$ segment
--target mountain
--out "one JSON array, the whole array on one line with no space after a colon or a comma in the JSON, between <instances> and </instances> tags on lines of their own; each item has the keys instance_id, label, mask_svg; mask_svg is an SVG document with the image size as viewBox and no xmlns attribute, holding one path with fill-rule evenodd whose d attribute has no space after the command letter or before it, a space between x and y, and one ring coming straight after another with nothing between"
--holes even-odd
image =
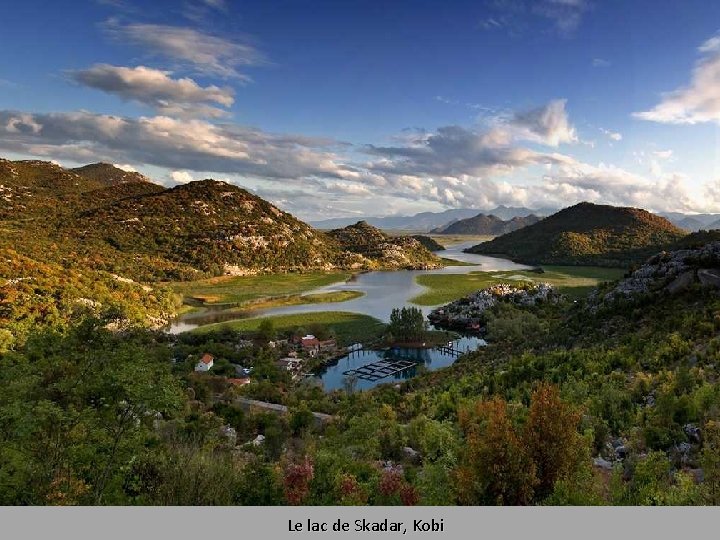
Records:
<instances>
[{"instance_id":1,"label":"mountain","mask_svg":"<svg viewBox=\"0 0 720 540\"><path fill-rule=\"evenodd\" d=\"M81 167L68 169L71 172L88 179L97 181L107 186L116 186L122 184L142 182L147 183L151 183L150 179L137 172L124 170L111 164L101 162L86 165Z\"/></svg>"},{"instance_id":2,"label":"mountain","mask_svg":"<svg viewBox=\"0 0 720 540\"><path fill-rule=\"evenodd\" d=\"M381 233L377 246L368 246L364 255L342 244L342 235L331 236L317 230L248 191L228 183L211 180L193 182L168 189L153 183L144 176L101 163L70 170L48 162L0 160L0 212L0 226L4 232L0 240L0 248L8 247L36 260L106 271L144 282L194 279L225 274L317 270L337 268L386 269L434 266L439 261L414 239L390 239Z\"/></svg>"},{"instance_id":3,"label":"mountain","mask_svg":"<svg viewBox=\"0 0 720 540\"><path fill-rule=\"evenodd\" d=\"M702 229L715 228L711 225L715 222L720 221L720 214L687 214L676 212L658 213L658 215L666 218L674 224L692 232Z\"/></svg>"},{"instance_id":4,"label":"mountain","mask_svg":"<svg viewBox=\"0 0 720 540\"><path fill-rule=\"evenodd\" d=\"M482 213L470 218L456 221L446 226L430 231L436 234L480 235L490 235L495 236L505 234L535 223L541 219L537 216L532 214L524 217L515 217L506 221L494 215L487 215Z\"/></svg>"},{"instance_id":5,"label":"mountain","mask_svg":"<svg viewBox=\"0 0 720 540\"><path fill-rule=\"evenodd\" d=\"M336 218L309 222L313 226L322 230L345 227L360 220L383 230L401 230L423 232L428 232L434 229L449 225L454 222L476 216L480 210L469 208L451 209L441 212L424 212L409 216L400 216L349 218ZM543 216L555 212L551 209L532 210L527 208L500 206L486 212L505 220L534 214Z\"/></svg>"},{"instance_id":6,"label":"mountain","mask_svg":"<svg viewBox=\"0 0 720 540\"><path fill-rule=\"evenodd\" d=\"M361 257L352 261L347 261L343 264L351 267L410 268L435 268L440 266L440 261L418 240L410 236L398 236L392 237L364 221L360 221L346 227L329 231L327 235L335 240L343 249Z\"/></svg>"},{"instance_id":7,"label":"mountain","mask_svg":"<svg viewBox=\"0 0 720 540\"><path fill-rule=\"evenodd\" d=\"M720 229L720 219L716 220L717 221L712 222L706 226L704 228L708 230L713 230Z\"/></svg>"},{"instance_id":8,"label":"mountain","mask_svg":"<svg viewBox=\"0 0 720 540\"><path fill-rule=\"evenodd\" d=\"M311 225L322 230L346 227L359 221L363 221L375 227L386 230L403 230L425 232L454 220L463 219L475 215L478 210L470 209L451 209L441 212L424 212L409 216L364 217L336 218L318 221L310 221Z\"/></svg>"},{"instance_id":9,"label":"mountain","mask_svg":"<svg viewBox=\"0 0 720 540\"><path fill-rule=\"evenodd\" d=\"M677 226L687 231L694 232L704 228L704 223L696 218L688 216L672 223Z\"/></svg>"},{"instance_id":10,"label":"mountain","mask_svg":"<svg viewBox=\"0 0 720 540\"><path fill-rule=\"evenodd\" d=\"M442 245L434 239L428 236L422 235L415 235L411 236L427 249L432 252L445 250L447 248Z\"/></svg>"},{"instance_id":11,"label":"mountain","mask_svg":"<svg viewBox=\"0 0 720 540\"><path fill-rule=\"evenodd\" d=\"M666 246L686 236L686 232L678 228L666 219L641 209L615 207L584 202L560 211L534 224L472 247L467 252L486 254L501 254L519 262L530 264L553 264L615 266L625 266L644 259Z\"/></svg>"}]
</instances>

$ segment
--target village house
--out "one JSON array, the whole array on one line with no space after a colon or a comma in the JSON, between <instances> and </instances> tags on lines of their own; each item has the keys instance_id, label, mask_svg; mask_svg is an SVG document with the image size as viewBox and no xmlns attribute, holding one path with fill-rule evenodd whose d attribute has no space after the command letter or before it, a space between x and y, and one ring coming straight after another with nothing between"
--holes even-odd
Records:
<instances>
[{"instance_id":1,"label":"village house","mask_svg":"<svg viewBox=\"0 0 720 540\"><path fill-rule=\"evenodd\" d=\"M214 363L214 358L210 353L205 353L200 360L196 365L194 371L197 372L207 372L213 367Z\"/></svg>"},{"instance_id":2,"label":"village house","mask_svg":"<svg viewBox=\"0 0 720 540\"><path fill-rule=\"evenodd\" d=\"M320 350L320 342L314 335L308 334L300 339L300 345L301 349L305 352L311 357L315 357Z\"/></svg>"},{"instance_id":3,"label":"village house","mask_svg":"<svg viewBox=\"0 0 720 540\"><path fill-rule=\"evenodd\" d=\"M278 360L274 363L278 368L278 369L287 371L291 373L294 379L298 376L301 370L302 366L302 360L295 358L287 357Z\"/></svg>"},{"instance_id":4,"label":"village house","mask_svg":"<svg viewBox=\"0 0 720 540\"><path fill-rule=\"evenodd\" d=\"M335 352L337 348L336 339L320 340L315 336L309 334L299 339L300 348L311 357L315 357L321 352Z\"/></svg>"}]
</instances>

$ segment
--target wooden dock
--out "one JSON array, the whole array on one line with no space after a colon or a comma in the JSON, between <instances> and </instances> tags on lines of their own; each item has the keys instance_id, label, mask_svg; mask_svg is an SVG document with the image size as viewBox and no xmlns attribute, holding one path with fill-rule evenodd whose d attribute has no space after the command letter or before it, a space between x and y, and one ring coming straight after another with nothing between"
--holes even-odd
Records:
<instances>
[{"instance_id":1,"label":"wooden dock","mask_svg":"<svg viewBox=\"0 0 720 540\"><path fill-rule=\"evenodd\" d=\"M410 369L418 365L415 361L400 359L395 360L389 359L377 361L359 368L346 371L342 373L347 376L354 376L360 379L371 381L376 381Z\"/></svg>"}]
</instances>

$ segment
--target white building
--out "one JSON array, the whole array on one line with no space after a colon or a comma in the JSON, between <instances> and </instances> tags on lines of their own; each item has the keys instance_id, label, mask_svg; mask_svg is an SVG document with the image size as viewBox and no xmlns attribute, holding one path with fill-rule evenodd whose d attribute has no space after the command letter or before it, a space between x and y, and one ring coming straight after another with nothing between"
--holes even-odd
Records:
<instances>
[{"instance_id":1,"label":"white building","mask_svg":"<svg viewBox=\"0 0 720 540\"><path fill-rule=\"evenodd\" d=\"M213 367L214 363L214 358L211 354L205 353L201 359L196 365L194 370L197 372L207 372Z\"/></svg>"}]
</instances>

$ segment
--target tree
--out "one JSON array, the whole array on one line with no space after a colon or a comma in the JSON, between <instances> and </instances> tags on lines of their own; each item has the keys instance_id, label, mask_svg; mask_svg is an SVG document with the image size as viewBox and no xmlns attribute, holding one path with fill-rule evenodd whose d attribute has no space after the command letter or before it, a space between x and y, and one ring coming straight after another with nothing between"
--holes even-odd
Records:
<instances>
[{"instance_id":1,"label":"tree","mask_svg":"<svg viewBox=\"0 0 720 540\"><path fill-rule=\"evenodd\" d=\"M424 339L427 329L427 323L421 309L414 307L394 308L391 313L390 322L387 329L387 333L392 336L395 341L407 342L418 341Z\"/></svg>"},{"instance_id":2,"label":"tree","mask_svg":"<svg viewBox=\"0 0 720 540\"><path fill-rule=\"evenodd\" d=\"M536 467L539 482L536 488L537 496L542 497L550 493L556 481L562 478L568 478L578 467L578 455L583 442L577 429L581 414L560 399L559 390L556 386L542 382L532 395L528 418L523 435L523 440Z\"/></svg>"},{"instance_id":3,"label":"tree","mask_svg":"<svg viewBox=\"0 0 720 540\"><path fill-rule=\"evenodd\" d=\"M299 505L303 503L310 493L310 484L313 478L314 472L313 461L307 455L303 460L296 463L289 463L285 468L283 479L284 492L286 500L290 505Z\"/></svg>"},{"instance_id":4,"label":"tree","mask_svg":"<svg viewBox=\"0 0 720 540\"><path fill-rule=\"evenodd\" d=\"M265 317L260 323L258 327L258 338L264 342L268 342L274 340L277 334L274 323L271 319Z\"/></svg>"},{"instance_id":5,"label":"tree","mask_svg":"<svg viewBox=\"0 0 720 540\"><path fill-rule=\"evenodd\" d=\"M457 495L460 503L470 505L494 504L507 505L526 505L532 501L534 490L538 482L535 465L515 430L508 415L507 404L503 399L496 397L488 401L480 401L459 411L459 422L466 439L460 458L460 464L455 473Z\"/></svg>"}]
</instances>

